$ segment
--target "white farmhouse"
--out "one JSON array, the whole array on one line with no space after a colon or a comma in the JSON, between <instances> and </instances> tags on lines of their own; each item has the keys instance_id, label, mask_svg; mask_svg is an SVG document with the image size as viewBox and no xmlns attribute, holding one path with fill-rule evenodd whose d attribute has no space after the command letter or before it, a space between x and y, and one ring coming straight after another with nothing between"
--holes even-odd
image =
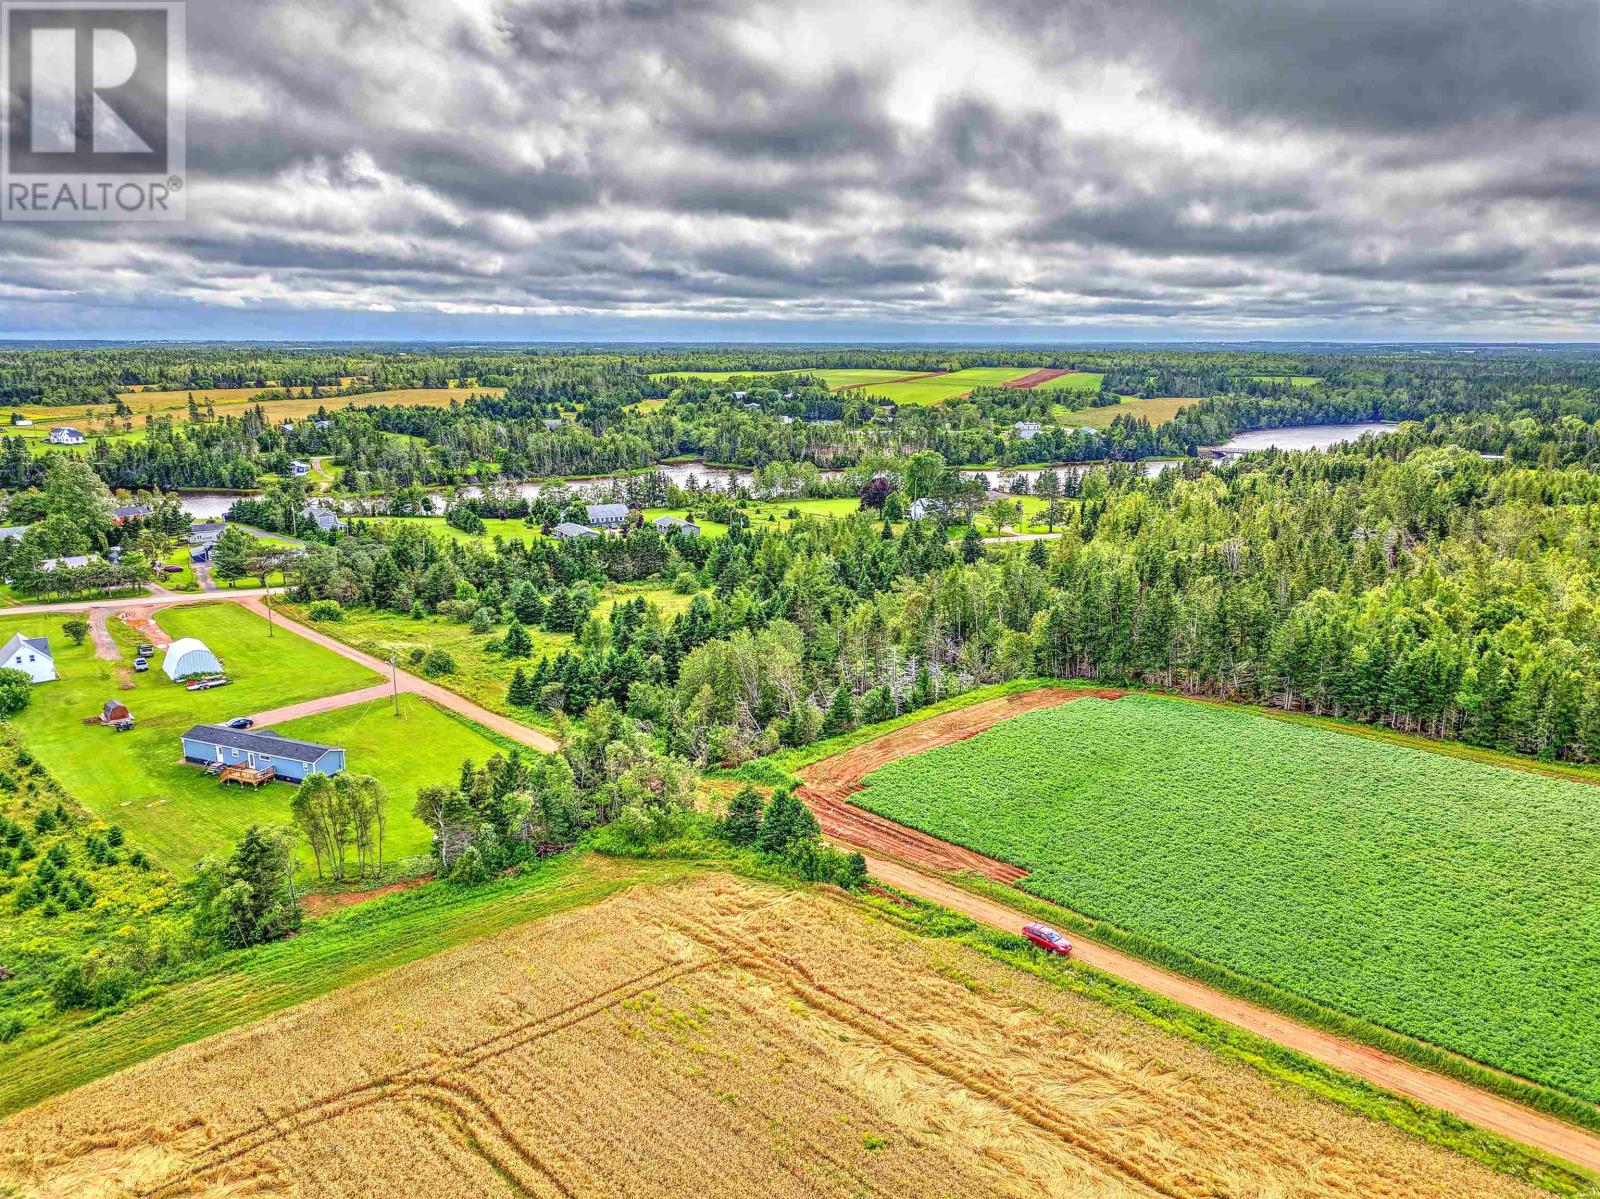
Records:
<instances>
[{"instance_id":1,"label":"white farmhouse","mask_svg":"<svg viewBox=\"0 0 1600 1199\"><path fill-rule=\"evenodd\" d=\"M17 632L0 650L0 668L16 669L28 674L34 683L57 680L57 675L47 637L31 638Z\"/></svg>"}]
</instances>

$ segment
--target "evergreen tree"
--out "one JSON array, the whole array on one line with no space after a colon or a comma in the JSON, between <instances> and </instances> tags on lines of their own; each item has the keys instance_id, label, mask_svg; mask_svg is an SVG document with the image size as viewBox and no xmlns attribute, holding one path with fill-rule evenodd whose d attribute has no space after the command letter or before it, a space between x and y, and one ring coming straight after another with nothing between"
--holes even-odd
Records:
<instances>
[{"instance_id":1,"label":"evergreen tree","mask_svg":"<svg viewBox=\"0 0 1600 1199\"><path fill-rule=\"evenodd\" d=\"M523 659L531 657L532 649L532 641L524 625L518 620L514 620L508 629L503 640L503 655L508 658Z\"/></svg>"},{"instance_id":2,"label":"evergreen tree","mask_svg":"<svg viewBox=\"0 0 1600 1199\"><path fill-rule=\"evenodd\" d=\"M852 693L848 685L841 682L832 697L825 717L820 730L820 736L824 739L851 731L856 725L856 713Z\"/></svg>"},{"instance_id":3,"label":"evergreen tree","mask_svg":"<svg viewBox=\"0 0 1600 1199\"><path fill-rule=\"evenodd\" d=\"M522 707L534 704L537 699L537 693L529 677L522 667L518 666L514 671L508 687L507 702L514 706Z\"/></svg>"},{"instance_id":4,"label":"evergreen tree","mask_svg":"<svg viewBox=\"0 0 1600 1199\"><path fill-rule=\"evenodd\" d=\"M757 840L763 823L764 802L756 789L746 786L733 797L726 815L720 825L721 835L732 844L743 846L753 846Z\"/></svg>"},{"instance_id":5,"label":"evergreen tree","mask_svg":"<svg viewBox=\"0 0 1600 1199\"><path fill-rule=\"evenodd\" d=\"M781 855L802 842L820 837L820 827L811 811L791 792L781 792L773 797L766 810L756 842L756 847L764 852Z\"/></svg>"}]
</instances>

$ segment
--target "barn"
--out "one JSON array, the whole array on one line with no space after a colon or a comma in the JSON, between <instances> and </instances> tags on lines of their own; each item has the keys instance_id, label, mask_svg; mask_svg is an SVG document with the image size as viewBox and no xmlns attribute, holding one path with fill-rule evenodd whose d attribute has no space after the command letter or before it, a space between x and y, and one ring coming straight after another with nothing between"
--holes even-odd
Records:
<instances>
[{"instance_id":1,"label":"barn","mask_svg":"<svg viewBox=\"0 0 1600 1199\"><path fill-rule=\"evenodd\" d=\"M285 737L270 730L254 731L234 729L217 725L196 725L181 737L184 761L222 772L234 767L241 772L241 781L254 783L274 779L299 782L314 774L336 775L345 769L345 751L338 747Z\"/></svg>"},{"instance_id":2,"label":"barn","mask_svg":"<svg viewBox=\"0 0 1600 1199\"><path fill-rule=\"evenodd\" d=\"M163 672L174 681L197 675L220 673L223 667L214 653L200 640L189 636L172 642L166 650L162 665Z\"/></svg>"}]
</instances>

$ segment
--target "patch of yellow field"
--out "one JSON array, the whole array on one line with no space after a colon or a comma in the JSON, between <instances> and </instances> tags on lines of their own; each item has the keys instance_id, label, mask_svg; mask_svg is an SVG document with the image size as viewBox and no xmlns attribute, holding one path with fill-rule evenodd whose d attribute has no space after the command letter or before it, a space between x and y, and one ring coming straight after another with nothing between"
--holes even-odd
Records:
<instances>
[{"instance_id":1,"label":"patch of yellow field","mask_svg":"<svg viewBox=\"0 0 1600 1199\"><path fill-rule=\"evenodd\" d=\"M0 1122L0 1193L42 1196L426 1195L432 1198L523 1196L807 1199L814 1196L1272 1196L1416 1199L1534 1195L1530 1189L1299 1092L1282 1090L1251 1070L953 943L917 938L833 895L703 875L678 885L636 887L601 903L466 944L121 1072Z\"/></svg>"},{"instance_id":2,"label":"patch of yellow field","mask_svg":"<svg viewBox=\"0 0 1600 1199\"><path fill-rule=\"evenodd\" d=\"M431 389L401 389L348 396L324 396L316 399L298 394L287 398L280 389L234 388L187 391L138 391L123 393L121 398L132 411L136 428L142 426L145 415L172 416L181 424L187 421L188 398L192 393L203 412L209 402L216 416L238 415L258 404L275 418L301 419L323 408L331 412L351 406L384 405L439 407L477 395L502 395L506 389L493 387L455 387ZM50 427L91 422L98 424L113 413L111 404L51 407L25 406L18 410L46 432Z\"/></svg>"},{"instance_id":3,"label":"patch of yellow field","mask_svg":"<svg viewBox=\"0 0 1600 1199\"><path fill-rule=\"evenodd\" d=\"M1059 423L1070 426L1082 426L1102 429L1107 428L1117 416L1133 416L1148 420L1153 427L1168 423L1180 410L1201 402L1204 397L1160 397L1147 399L1129 399L1119 404L1073 410L1062 408L1056 409L1055 416Z\"/></svg>"}]
</instances>

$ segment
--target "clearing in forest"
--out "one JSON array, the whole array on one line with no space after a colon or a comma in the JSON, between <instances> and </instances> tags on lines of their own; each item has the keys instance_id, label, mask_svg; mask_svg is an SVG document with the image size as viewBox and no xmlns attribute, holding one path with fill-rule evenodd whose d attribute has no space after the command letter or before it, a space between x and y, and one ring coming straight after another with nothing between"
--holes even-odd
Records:
<instances>
[{"instance_id":1,"label":"clearing in forest","mask_svg":"<svg viewBox=\"0 0 1600 1199\"><path fill-rule=\"evenodd\" d=\"M1530 1188L1258 1074L1245 1066L964 947L907 933L840 897L705 874L675 885L639 886L594 905L522 925L370 978L265 1020L192 1044L41 1104L0 1122L0 1190L27 1194L232 1195L627 1196L1103 1196L1279 1195L1405 1199L1532 1196Z\"/></svg>"},{"instance_id":2,"label":"clearing in forest","mask_svg":"<svg viewBox=\"0 0 1600 1199\"><path fill-rule=\"evenodd\" d=\"M1146 420L1154 427L1165 424L1184 409L1201 402L1204 397L1161 397L1146 399L1125 399L1120 403L1074 410L1066 407L1058 408L1054 415L1058 422L1064 425L1105 429L1119 416L1135 417Z\"/></svg>"},{"instance_id":3,"label":"clearing in forest","mask_svg":"<svg viewBox=\"0 0 1600 1199\"><path fill-rule=\"evenodd\" d=\"M972 738L892 763L873 773L851 801L873 812L1030 872L1022 887L1080 911L1321 1002L1591 1100L1600 1098L1600 906L1593 901L1600 862L1594 787L1209 705L1130 695L1114 702L1084 699L1003 722Z\"/></svg>"}]
</instances>

